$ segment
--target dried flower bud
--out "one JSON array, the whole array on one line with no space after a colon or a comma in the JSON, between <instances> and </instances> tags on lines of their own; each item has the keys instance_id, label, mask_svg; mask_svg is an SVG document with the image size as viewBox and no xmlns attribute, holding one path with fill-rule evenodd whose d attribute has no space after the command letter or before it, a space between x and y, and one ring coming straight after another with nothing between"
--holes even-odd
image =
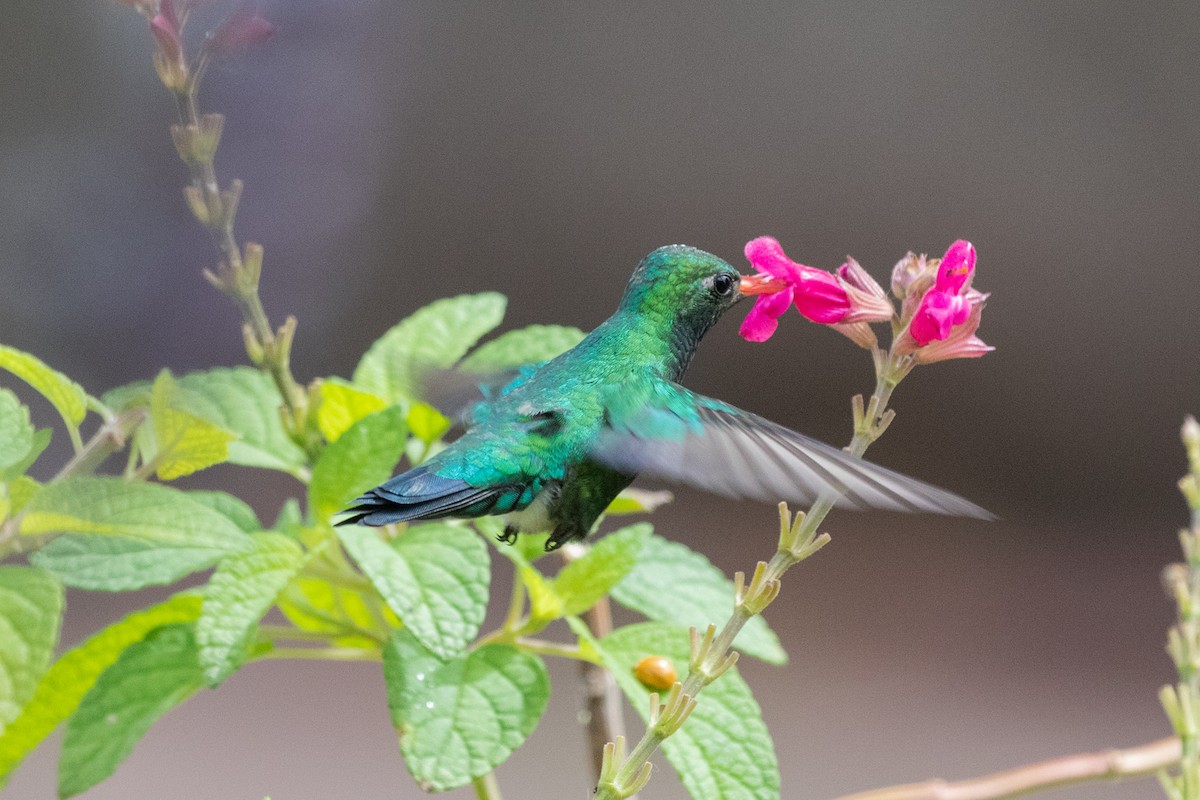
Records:
<instances>
[{"instance_id":1,"label":"dried flower bud","mask_svg":"<svg viewBox=\"0 0 1200 800\"><path fill-rule=\"evenodd\" d=\"M911 294L921 295L926 287L922 288L913 285L927 278L931 286L936 262L932 266L928 263L925 255L917 255L909 251L893 268L891 283L892 290L897 299L904 300Z\"/></svg>"},{"instance_id":2,"label":"dried flower bud","mask_svg":"<svg viewBox=\"0 0 1200 800\"><path fill-rule=\"evenodd\" d=\"M669 689L677 680L677 672L669 660L662 656L648 656L637 663L634 668L634 676L647 688L653 690L662 690Z\"/></svg>"}]
</instances>

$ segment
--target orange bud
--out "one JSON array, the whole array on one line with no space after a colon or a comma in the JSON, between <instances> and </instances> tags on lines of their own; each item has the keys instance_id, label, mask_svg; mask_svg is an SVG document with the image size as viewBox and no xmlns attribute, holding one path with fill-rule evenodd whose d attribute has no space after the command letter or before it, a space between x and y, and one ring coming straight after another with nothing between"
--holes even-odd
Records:
<instances>
[{"instance_id":1,"label":"orange bud","mask_svg":"<svg viewBox=\"0 0 1200 800\"><path fill-rule=\"evenodd\" d=\"M667 690L677 681L677 673L669 660L661 656L648 656L637 663L634 668L634 676L647 688L653 690Z\"/></svg>"}]
</instances>

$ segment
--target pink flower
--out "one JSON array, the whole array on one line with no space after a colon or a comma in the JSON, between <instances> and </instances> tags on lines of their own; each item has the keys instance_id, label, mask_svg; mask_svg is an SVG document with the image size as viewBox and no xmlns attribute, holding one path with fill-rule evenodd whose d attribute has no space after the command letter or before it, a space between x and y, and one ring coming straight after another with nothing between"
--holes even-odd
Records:
<instances>
[{"instance_id":1,"label":"pink flower","mask_svg":"<svg viewBox=\"0 0 1200 800\"><path fill-rule=\"evenodd\" d=\"M153 56L155 69L163 84L168 88L178 92L184 90L187 85L189 73L185 60L181 38L181 23L174 9L172 0L162 0L157 14L149 22L150 30L156 41L157 49Z\"/></svg>"},{"instance_id":2,"label":"pink flower","mask_svg":"<svg viewBox=\"0 0 1200 800\"><path fill-rule=\"evenodd\" d=\"M746 340L759 342L764 341L776 332L778 318L793 304L804 317L821 324L842 325L891 319L893 310L882 289L851 259L839 269L836 275L797 263L788 258L777 239L759 236L745 245L746 257L759 273L742 280L742 295L758 295L755 304L741 325L739 332Z\"/></svg>"},{"instance_id":3,"label":"pink flower","mask_svg":"<svg viewBox=\"0 0 1200 800\"><path fill-rule=\"evenodd\" d=\"M933 282L924 289L918 300L914 294L905 297L905 312L912 312L906 329L894 346L897 353L915 353L916 360L922 364L951 358L978 357L993 349L975 336L987 296L970 287L976 263L976 252L972 244L963 239L952 244L938 264ZM910 289L922 282L917 275L911 274L911 266L918 262L911 255L896 268L898 272L906 263L906 288ZM897 282L894 272L893 283Z\"/></svg>"}]
</instances>

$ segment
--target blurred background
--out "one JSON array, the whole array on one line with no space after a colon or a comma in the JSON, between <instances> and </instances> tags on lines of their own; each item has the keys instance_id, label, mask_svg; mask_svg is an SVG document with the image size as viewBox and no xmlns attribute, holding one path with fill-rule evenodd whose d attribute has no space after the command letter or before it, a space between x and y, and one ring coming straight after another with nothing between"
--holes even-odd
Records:
<instances>
[{"instance_id":1,"label":"blurred background","mask_svg":"<svg viewBox=\"0 0 1200 800\"><path fill-rule=\"evenodd\" d=\"M655 246L679 241L711 250L745 270L741 246L755 235L774 234L796 260L831 270L850 252L881 282L907 249L939 255L954 238L972 239L980 254L975 286L993 293L979 335L998 349L983 359L920 368L896 393L897 419L872 459L956 491L999 514L999 523L838 513L826 523L834 543L790 575L768 617L792 655L786 668L744 663L775 738L786 797L817 798L935 776L958 779L1066 753L1140 744L1170 733L1154 695L1174 674L1162 646L1174 611L1158 584L1186 512L1174 484L1186 468L1177 432L1184 413L1200 413L1196 354L1200 8L1195 2L465 4L371 0L266 0L262 12L279 26L275 40L210 72L201 102L228 116L217 172L246 181L237 233L266 247L262 295L272 320L300 317L292 364L299 379L350 374L364 348L397 320L433 298L491 288L511 297L505 329L539 321L593 327L611 311L634 264ZM117 3L14 1L0 27L0 341L33 352L95 392L169 368L176 372L245 362L235 308L200 278L213 252L179 195L187 176L166 133L175 109L150 67L151 38L141 17ZM405 798L421 796L399 759L376 666L274 663L253 665L166 716L92 798ZM790 315L769 344L744 343L729 318L706 338L687 383L834 444L849 440L850 395L872 388L870 357L836 334ZM531 800L591 797L574 665L554 662L551 709L526 746L497 773L507 796ZM659 532L707 554L724 570L746 569L774 548L775 509L683 491L653 519ZM296 487L286 477L230 468L202 476L196 484L231 486L268 518ZM72 592L63 642L72 644L146 598ZM20 768L5 796L53 797L56 737ZM1160 798L1154 780L1060 790L1062 798ZM679 800L685 795L665 763L644 798ZM492 614L500 607L508 570L498 566ZM229 7L216 4L202 18L214 24Z\"/></svg>"}]
</instances>

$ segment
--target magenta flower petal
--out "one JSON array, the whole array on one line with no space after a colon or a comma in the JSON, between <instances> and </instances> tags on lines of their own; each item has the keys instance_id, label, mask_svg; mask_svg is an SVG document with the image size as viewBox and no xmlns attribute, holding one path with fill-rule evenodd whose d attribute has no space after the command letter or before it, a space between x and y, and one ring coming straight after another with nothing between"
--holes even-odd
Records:
<instances>
[{"instance_id":1,"label":"magenta flower petal","mask_svg":"<svg viewBox=\"0 0 1200 800\"><path fill-rule=\"evenodd\" d=\"M796 288L794 302L801 314L811 321L823 324L830 324L842 322L850 312L851 304L846 292L832 275L817 269L802 267L802 279Z\"/></svg>"},{"instance_id":2,"label":"magenta flower petal","mask_svg":"<svg viewBox=\"0 0 1200 800\"><path fill-rule=\"evenodd\" d=\"M275 33L275 27L246 4L236 11L210 36L206 45L209 52L215 55L226 55L246 50L269 39Z\"/></svg>"},{"instance_id":3,"label":"magenta flower petal","mask_svg":"<svg viewBox=\"0 0 1200 800\"><path fill-rule=\"evenodd\" d=\"M932 289L926 293L910 323L909 332L919 346L923 346L935 340L944 340L949 335L957 310L956 296Z\"/></svg>"},{"instance_id":4,"label":"magenta flower petal","mask_svg":"<svg viewBox=\"0 0 1200 800\"><path fill-rule=\"evenodd\" d=\"M778 327L777 319L784 313L792 301L792 290L789 288L776 293L760 295L756 298L754 305L742 323L739 329L739 334L748 341L759 342L765 341L770 338Z\"/></svg>"},{"instance_id":5,"label":"magenta flower petal","mask_svg":"<svg viewBox=\"0 0 1200 800\"><path fill-rule=\"evenodd\" d=\"M797 283L800 279L800 265L788 258L777 240L772 237L762 236L747 242L744 249L745 256L752 266L759 271L787 281L791 284Z\"/></svg>"},{"instance_id":6,"label":"magenta flower petal","mask_svg":"<svg viewBox=\"0 0 1200 800\"><path fill-rule=\"evenodd\" d=\"M961 293L964 287L968 285L976 263L976 251L972 244L965 240L957 240L948 249L939 264L935 287L939 291L957 295Z\"/></svg>"}]
</instances>

